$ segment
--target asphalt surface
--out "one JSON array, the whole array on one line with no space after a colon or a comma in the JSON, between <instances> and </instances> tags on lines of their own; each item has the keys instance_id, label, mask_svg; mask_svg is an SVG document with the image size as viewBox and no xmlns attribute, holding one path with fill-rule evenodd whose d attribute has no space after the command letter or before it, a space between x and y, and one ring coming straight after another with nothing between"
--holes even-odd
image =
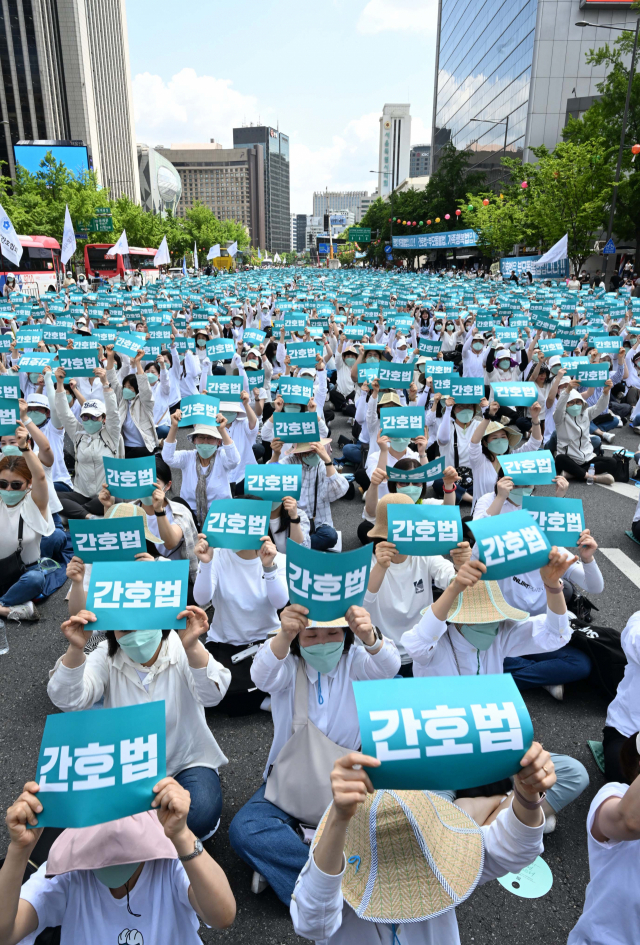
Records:
<instances>
[{"instance_id":1,"label":"asphalt surface","mask_svg":"<svg viewBox=\"0 0 640 945\"><path fill-rule=\"evenodd\" d=\"M457 912L462 943L508 943L512 945L563 943L581 912L588 875L585 823L590 801L604 782L588 748L587 739L600 739L607 703L588 681L567 687L564 702L555 702L545 690L525 693L537 738L550 750L572 755L584 763L592 781L582 796L559 816L556 832L546 838L544 858L553 872L553 887L545 897L535 900L520 899L494 882L481 887ZM221 827L208 848L226 872L237 900L237 917L233 926L224 932L201 931L204 942L223 941L232 945L258 941L263 945L280 945L301 940L293 933L288 912L269 888L258 897L250 893L251 870L230 849L227 832L232 816L259 787L272 736L272 721L268 713L233 720L219 710L208 722L230 763L220 771L224 801ZM56 711L46 695L47 674L66 647L58 626L67 617L66 584L39 608L41 619L36 623L9 627L10 652L0 658L0 806L5 809L34 775L46 715ZM572 484L569 495L583 499L587 524L602 548L619 548L640 567L640 547L623 535L632 522L635 500L596 485ZM598 551L597 559L605 580L605 593L595 600L599 609L593 622L622 629L630 615L640 606L640 591L625 574ZM334 523L343 533L344 551L358 546L355 530L361 519L362 503L358 497L351 501L341 500L333 505ZM640 449L640 440L624 428L616 434L616 443L633 450ZM332 425L333 440L349 430L340 416ZM7 837L3 822L0 828L0 856L6 851ZM637 468L632 460L632 476Z\"/></svg>"}]
</instances>

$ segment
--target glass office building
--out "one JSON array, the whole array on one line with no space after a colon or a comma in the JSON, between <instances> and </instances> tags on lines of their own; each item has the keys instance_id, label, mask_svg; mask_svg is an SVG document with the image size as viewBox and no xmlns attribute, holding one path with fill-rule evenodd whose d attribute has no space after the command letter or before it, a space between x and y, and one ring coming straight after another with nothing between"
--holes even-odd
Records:
<instances>
[{"instance_id":1,"label":"glass office building","mask_svg":"<svg viewBox=\"0 0 640 945\"><path fill-rule=\"evenodd\" d=\"M263 126L247 126L233 129L233 140L234 148L241 148L261 146L264 158L264 191L266 238L266 246L269 251L280 253L291 250L290 189L289 138L278 130Z\"/></svg>"}]
</instances>

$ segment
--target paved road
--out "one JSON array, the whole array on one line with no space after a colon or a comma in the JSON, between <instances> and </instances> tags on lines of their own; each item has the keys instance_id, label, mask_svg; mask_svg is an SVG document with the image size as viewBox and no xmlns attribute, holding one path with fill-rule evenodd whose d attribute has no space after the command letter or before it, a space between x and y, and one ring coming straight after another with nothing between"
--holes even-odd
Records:
<instances>
[{"instance_id":1,"label":"paved road","mask_svg":"<svg viewBox=\"0 0 640 945\"><path fill-rule=\"evenodd\" d=\"M607 704L588 683L570 686L561 705L542 690L525 695L537 736L549 749L574 755L586 765L592 781L584 795L560 816L556 833L548 837L544 857L553 872L554 884L548 896L538 900L517 899L495 882L479 889L458 912L462 942L532 945L564 942L581 911L588 874L584 823L590 801L603 782L586 745L587 739L600 737ZM48 671L65 649L59 626L66 615L65 587L40 607L41 621L9 629L10 651L0 659L0 806L5 808L34 773L45 716L53 710L45 691ZM269 889L257 898L250 893L250 872L229 847L226 830L233 815L259 786L272 735L271 717L266 714L231 720L220 711L210 719L211 728L230 762L221 772L224 800L222 825L210 848L227 873L237 899L238 913L234 927L222 933L202 932L204 942L223 941L232 945L258 940L263 945L282 945L296 941L286 910ZM619 548L640 567L640 548L623 535L633 518L635 500L600 486L574 485L570 494L584 500L587 523L602 548ZM599 551L598 560L607 588L598 605L597 623L621 628L640 604L639 588ZM359 499L334 504L335 525L343 531L345 551L357 546L355 531L363 510ZM631 449L640 448L639 440L624 429L615 440ZM347 428L341 417L333 425L334 439ZM6 850L7 835L2 825L0 854Z\"/></svg>"}]
</instances>

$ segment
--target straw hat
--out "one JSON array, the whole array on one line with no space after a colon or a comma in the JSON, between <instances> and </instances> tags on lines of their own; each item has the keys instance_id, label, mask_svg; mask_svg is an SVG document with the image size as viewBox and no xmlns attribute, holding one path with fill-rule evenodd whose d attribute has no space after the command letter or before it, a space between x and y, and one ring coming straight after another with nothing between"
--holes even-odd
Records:
<instances>
[{"instance_id":1,"label":"straw hat","mask_svg":"<svg viewBox=\"0 0 640 945\"><path fill-rule=\"evenodd\" d=\"M497 581L479 581L477 584L458 595L447 616L447 621L469 625L491 623L507 619L519 621L529 618L529 613L514 607L507 603L501 591Z\"/></svg>"},{"instance_id":2,"label":"straw hat","mask_svg":"<svg viewBox=\"0 0 640 945\"><path fill-rule=\"evenodd\" d=\"M162 543L162 539L152 534L148 529L146 512L142 508L131 503L117 503L105 512L104 519L142 517L144 526L145 536L150 542L158 544Z\"/></svg>"},{"instance_id":3,"label":"straw hat","mask_svg":"<svg viewBox=\"0 0 640 945\"><path fill-rule=\"evenodd\" d=\"M299 443L293 448L292 453L302 453L309 452L312 445L312 443ZM330 438L321 438L318 445L325 447L332 442Z\"/></svg>"},{"instance_id":4,"label":"straw hat","mask_svg":"<svg viewBox=\"0 0 640 945\"><path fill-rule=\"evenodd\" d=\"M370 538L381 538L387 541L388 531L388 527L387 508L388 504L414 504L408 495L401 493L387 493L379 499L376 509L376 518L374 526L368 533Z\"/></svg>"},{"instance_id":5,"label":"straw hat","mask_svg":"<svg viewBox=\"0 0 640 945\"><path fill-rule=\"evenodd\" d=\"M396 391L388 391L382 394L379 400L379 407L391 405L397 406L401 406L401 402L399 396Z\"/></svg>"},{"instance_id":6,"label":"straw hat","mask_svg":"<svg viewBox=\"0 0 640 945\"><path fill-rule=\"evenodd\" d=\"M491 434L504 430L506 431L509 445L512 450L516 448L522 439L522 434L517 428L495 421L491 421L482 437L483 440Z\"/></svg>"},{"instance_id":7,"label":"straw hat","mask_svg":"<svg viewBox=\"0 0 640 945\"><path fill-rule=\"evenodd\" d=\"M210 436L221 439L221 434L217 426L205 424L195 424L191 432L187 434L187 439L193 442L193 438L197 435L203 435Z\"/></svg>"},{"instance_id":8,"label":"straw hat","mask_svg":"<svg viewBox=\"0 0 640 945\"><path fill-rule=\"evenodd\" d=\"M397 791L382 790L368 796L349 823L344 848L347 865L342 882L342 892L345 900L362 920L381 923L400 923L425 921L453 909L469 897L478 883L484 864L484 843L481 828L461 809L438 795L424 791ZM327 810L315 834L314 847L321 836L329 814Z\"/></svg>"}]
</instances>

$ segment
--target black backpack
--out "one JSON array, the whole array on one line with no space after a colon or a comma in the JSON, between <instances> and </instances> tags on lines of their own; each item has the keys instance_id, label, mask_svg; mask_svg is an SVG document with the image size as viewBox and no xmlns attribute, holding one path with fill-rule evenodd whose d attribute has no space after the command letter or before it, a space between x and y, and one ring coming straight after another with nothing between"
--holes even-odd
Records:
<instances>
[{"instance_id":1,"label":"black backpack","mask_svg":"<svg viewBox=\"0 0 640 945\"><path fill-rule=\"evenodd\" d=\"M570 643L589 655L591 659L592 667L590 679L596 683L609 702L616 696L618 686L624 675L627 660L621 645L621 631L608 627L596 626L590 623L579 620L571 620L571 625L574 631Z\"/></svg>"}]
</instances>

